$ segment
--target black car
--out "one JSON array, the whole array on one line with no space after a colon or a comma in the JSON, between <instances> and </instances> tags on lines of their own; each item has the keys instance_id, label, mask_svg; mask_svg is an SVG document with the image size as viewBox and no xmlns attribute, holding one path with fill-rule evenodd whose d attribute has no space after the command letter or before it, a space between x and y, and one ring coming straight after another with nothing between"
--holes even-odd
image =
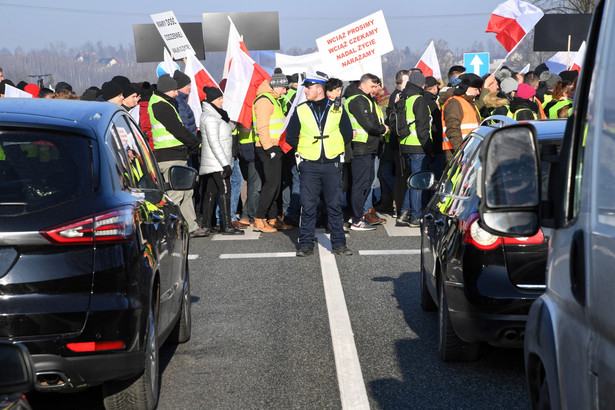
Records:
<instances>
[{"instance_id":1,"label":"black car","mask_svg":"<svg viewBox=\"0 0 615 410\"><path fill-rule=\"evenodd\" d=\"M72 391L103 383L104 403L109 408L154 408L159 395L158 348L166 340L179 343L189 340L191 330L188 255L189 234L178 205L172 202L164 191L192 189L197 172L187 167L173 167L168 181L164 181L155 159L139 129L126 111L114 104L80 101L1 98L0 107L0 338L20 342L29 349L36 372L36 389L42 391Z\"/></svg>"},{"instance_id":2,"label":"black car","mask_svg":"<svg viewBox=\"0 0 615 410\"><path fill-rule=\"evenodd\" d=\"M440 181L434 181L432 172L421 172L411 176L409 183L412 188L435 190L421 221L421 306L424 311L438 310L439 330L438 346L440 358L445 361L474 360L479 356L479 342L487 342L495 346L522 347L525 325L530 304L544 292L547 251L547 236L540 230L535 236L520 238L499 237L489 233L481 227L478 211L479 199L477 195L476 176L480 168L479 152L483 143L496 126L484 125L475 129L463 142L446 168ZM544 154L557 155L565 127L565 120L531 121L538 131L539 143ZM544 176L549 175L546 166Z\"/></svg>"}]
</instances>

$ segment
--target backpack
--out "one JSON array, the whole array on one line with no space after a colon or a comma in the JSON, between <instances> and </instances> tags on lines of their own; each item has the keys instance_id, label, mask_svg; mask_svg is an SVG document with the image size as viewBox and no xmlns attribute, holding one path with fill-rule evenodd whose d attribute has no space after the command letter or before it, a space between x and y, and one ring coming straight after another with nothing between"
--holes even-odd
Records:
<instances>
[{"instance_id":1,"label":"backpack","mask_svg":"<svg viewBox=\"0 0 615 410\"><path fill-rule=\"evenodd\" d=\"M389 116L389 125L391 132L399 136L400 140L410 135L410 130L409 125L412 125L407 121L406 108L406 102L408 97L404 96L400 94L399 100L394 103L393 109Z\"/></svg>"}]
</instances>

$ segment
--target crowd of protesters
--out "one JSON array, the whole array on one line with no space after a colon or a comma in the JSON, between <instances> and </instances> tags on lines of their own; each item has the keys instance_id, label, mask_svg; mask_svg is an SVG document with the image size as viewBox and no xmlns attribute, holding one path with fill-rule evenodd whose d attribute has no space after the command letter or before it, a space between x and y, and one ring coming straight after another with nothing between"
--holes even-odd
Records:
<instances>
[{"instance_id":1,"label":"crowd of protesters","mask_svg":"<svg viewBox=\"0 0 615 410\"><path fill-rule=\"evenodd\" d=\"M521 75L505 67L483 77L467 73L463 66L452 66L448 72L448 82L424 75L419 69L400 70L395 77L396 89L389 95L378 76L366 73L358 81L346 83L320 72L286 75L279 69L259 86L253 105L253 124L236 124L223 109L223 92L215 87L205 87L201 118L196 118L187 100L193 86L190 77L178 70L172 75L162 75L156 84L134 82L123 76L114 77L100 86L89 87L79 97L67 82L58 82L53 89L22 81L15 84L0 72L0 97L4 97L8 85L38 98L65 99L111 102L125 109L140 127L154 151L163 174L174 164L186 164L200 171L199 185L194 192L179 193L171 199L180 203L193 238L215 234L242 235L247 227L267 234L302 227L298 256L311 256L314 228L318 226L331 231L335 253L349 255L353 252L345 247L345 231L372 231L388 221L381 214L392 215L397 226L417 227L429 197L425 192L406 188L407 177L419 170L432 170L439 179L447 162L468 133L489 116L502 115L518 120L567 118L570 113L578 72L551 73L542 63L533 71ZM306 101L291 112L299 83L305 87ZM282 138L287 115L292 115L287 130L288 143ZM399 119L400 107L405 108L405 118Z\"/></svg>"}]
</instances>

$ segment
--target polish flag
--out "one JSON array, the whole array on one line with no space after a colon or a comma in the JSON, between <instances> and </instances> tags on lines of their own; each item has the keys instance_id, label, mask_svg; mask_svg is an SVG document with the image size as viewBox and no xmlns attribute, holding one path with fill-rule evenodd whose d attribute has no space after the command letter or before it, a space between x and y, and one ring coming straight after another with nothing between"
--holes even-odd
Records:
<instances>
[{"instance_id":1,"label":"polish flag","mask_svg":"<svg viewBox=\"0 0 615 410\"><path fill-rule=\"evenodd\" d=\"M586 45L585 41L583 41L574 59L571 67L570 68L571 71L577 70L580 73L583 63L585 57L586 49Z\"/></svg>"},{"instance_id":2,"label":"polish flag","mask_svg":"<svg viewBox=\"0 0 615 410\"><path fill-rule=\"evenodd\" d=\"M201 113L202 113L201 102L206 97L203 91L204 86L221 88L219 86L194 54L187 54L186 61L185 74L190 77L192 86L188 99L188 103L194 114L198 129Z\"/></svg>"},{"instance_id":3,"label":"polish flag","mask_svg":"<svg viewBox=\"0 0 615 410\"><path fill-rule=\"evenodd\" d=\"M225 64L225 71L228 66L228 72L224 92L224 100L223 107L227 112L230 119L239 123L248 128L252 125L252 104L257 94L257 89L264 80L270 80L270 75L252 59L247 51L235 26L229 17L230 23L228 48L227 49L227 64Z\"/></svg>"},{"instance_id":4,"label":"polish flag","mask_svg":"<svg viewBox=\"0 0 615 410\"><path fill-rule=\"evenodd\" d=\"M172 78L174 76L173 75L176 70L176 65L166 47L163 48L164 52L164 62L163 67L165 72L169 74Z\"/></svg>"},{"instance_id":5,"label":"polish flag","mask_svg":"<svg viewBox=\"0 0 615 410\"><path fill-rule=\"evenodd\" d=\"M415 68L420 68L425 77L429 76L433 76L437 79L442 79L440 68L434 45L434 41L431 41L429 45L421 57Z\"/></svg>"},{"instance_id":6,"label":"polish flag","mask_svg":"<svg viewBox=\"0 0 615 410\"><path fill-rule=\"evenodd\" d=\"M567 70L571 63L571 62L576 61L577 52L566 53L568 52L558 52L545 62L549 70L549 72L557 74L563 71Z\"/></svg>"},{"instance_id":7,"label":"polish flag","mask_svg":"<svg viewBox=\"0 0 615 410\"><path fill-rule=\"evenodd\" d=\"M497 6L490 18L486 32L497 33L496 38L505 48L510 53L524 37L536 24L544 15L543 11L537 7L524 1L516 0L508 0Z\"/></svg>"}]
</instances>

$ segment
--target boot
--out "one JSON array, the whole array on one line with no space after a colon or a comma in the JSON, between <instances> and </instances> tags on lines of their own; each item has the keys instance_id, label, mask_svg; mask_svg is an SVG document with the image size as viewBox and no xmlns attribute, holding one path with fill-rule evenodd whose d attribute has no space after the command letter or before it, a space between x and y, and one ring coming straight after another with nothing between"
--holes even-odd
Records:
<instances>
[{"instance_id":1,"label":"boot","mask_svg":"<svg viewBox=\"0 0 615 410\"><path fill-rule=\"evenodd\" d=\"M368 212L364 216L365 218L368 222L369 223L373 225L377 225L386 223L386 219L380 217L376 212L374 208L370 208Z\"/></svg>"},{"instance_id":2,"label":"boot","mask_svg":"<svg viewBox=\"0 0 615 410\"><path fill-rule=\"evenodd\" d=\"M268 222L269 225L279 230L289 230L295 228L291 225L285 224L283 221L278 218L274 219L269 219Z\"/></svg>"},{"instance_id":3,"label":"boot","mask_svg":"<svg viewBox=\"0 0 615 410\"><path fill-rule=\"evenodd\" d=\"M277 230L275 227L271 226L268 224L266 219L255 218L254 225L254 230L259 231L265 233L277 232Z\"/></svg>"},{"instance_id":4,"label":"boot","mask_svg":"<svg viewBox=\"0 0 615 410\"><path fill-rule=\"evenodd\" d=\"M396 220L396 226L410 226L410 220L411 218L410 211L403 211L398 217Z\"/></svg>"},{"instance_id":5,"label":"boot","mask_svg":"<svg viewBox=\"0 0 615 410\"><path fill-rule=\"evenodd\" d=\"M235 228L232 223L231 219L230 210L230 197L228 194L224 194L220 193L220 199L219 203L220 207L220 214L222 219L222 223L220 228L220 232L224 235L243 235L244 231Z\"/></svg>"}]
</instances>

